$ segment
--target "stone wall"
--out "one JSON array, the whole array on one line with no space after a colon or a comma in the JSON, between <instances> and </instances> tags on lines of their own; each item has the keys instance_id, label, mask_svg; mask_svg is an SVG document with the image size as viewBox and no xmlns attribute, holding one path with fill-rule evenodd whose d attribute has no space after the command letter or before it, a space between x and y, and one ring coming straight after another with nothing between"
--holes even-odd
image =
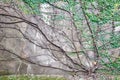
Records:
<instances>
[{"instance_id":1,"label":"stone wall","mask_svg":"<svg viewBox=\"0 0 120 80\"><path fill-rule=\"evenodd\" d=\"M59 50L59 49L50 44L41 33L41 32L34 27L25 23L26 22L21 22L23 23L20 23L9 25L0 24L0 27L7 27L16 28L20 29L25 36L31 40L31 41L28 40L23 37L21 33L18 31L14 29L6 28L0 28L0 47L4 46L6 48L10 50L21 57L32 61L38 64L48 65L51 66L67 69L66 66L62 65L59 61L55 60L52 55L53 54L64 62L74 66L74 65L70 63L70 61L65 58L61 52L53 51L43 48L47 48ZM68 52L76 51L80 51L81 48L80 47L78 37L76 36L78 33L80 34L79 28L76 32L75 29L75 28L70 18L70 15L67 13L63 11L57 9L53 9L50 5L46 4L42 4L40 10L41 8L42 14L39 16L25 15L25 18L32 22L37 24L39 29L41 29L43 32L47 37L51 41L55 44L59 46L63 49ZM0 51L0 65L1 65L0 69L3 70L7 70L12 73L20 74L24 73L25 74L46 74L48 75L53 74L64 75L65 73L59 70L48 68L42 67L28 63L19 59L15 56L9 53L2 51ZM87 65L88 68L92 66L93 66L92 61L88 62L85 57L84 55L80 55L81 60L84 65ZM17 19L0 16L0 21L17 21L15 20ZM80 31L86 32L86 36L88 36L89 32L85 21L84 20L82 24L86 26L84 27L79 27L84 29ZM60 15L64 15L65 18L68 18L68 20L63 19L61 20L53 20L51 19L56 17L54 16L62 16ZM18 16L18 14L14 12L14 10L7 8L5 9L11 11L8 13L14 15ZM69 55L71 58L77 62L78 62L78 59L76 55L74 56ZM58 2L57 5L58 6L63 6L67 3ZM104 25L103 29L111 28L111 25ZM108 51L110 54L115 53L114 50L119 51L119 50L114 49ZM91 56L92 58L94 53L90 50L89 49L87 53L93 55ZM86 41L84 45L85 48L90 47L90 46L86 44ZM110 36L109 34L104 37L106 38L110 38ZM105 32L111 32L111 29L109 29ZM116 57L117 55L118 57L119 53L117 53ZM41 46L34 45L37 44ZM54 14L51 15L51 12L52 13ZM100 45L102 44L97 43ZM0 12L0 13L4 13L2 12ZM33 43L30 42L33 41ZM75 44L75 46L72 45ZM47 13L48 13L50 14L46 14ZM72 41L73 43L70 42ZM92 64L87 64L90 63Z\"/></svg>"}]
</instances>

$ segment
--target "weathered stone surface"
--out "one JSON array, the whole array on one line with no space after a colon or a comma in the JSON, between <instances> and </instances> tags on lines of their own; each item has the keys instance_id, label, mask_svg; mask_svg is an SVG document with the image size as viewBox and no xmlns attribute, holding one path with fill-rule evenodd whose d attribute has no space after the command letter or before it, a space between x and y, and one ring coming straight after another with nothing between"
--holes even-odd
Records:
<instances>
[{"instance_id":1,"label":"weathered stone surface","mask_svg":"<svg viewBox=\"0 0 120 80\"><path fill-rule=\"evenodd\" d=\"M42 17L44 18L41 18L41 16L31 16L29 15L27 16L28 20L33 22L34 23L38 24L38 28L41 30L40 32L38 29L33 26L29 25L25 23L20 23L13 25L8 25L0 24L0 26L5 27L10 27L20 29L24 35L28 40L25 39L20 32L14 29L7 29L9 28L4 29L0 29L0 45L1 45L10 50L16 54L20 56L24 59L27 59L39 64L47 65L61 68L68 69L58 61L53 58L52 53L56 57L63 61L64 63L68 64L73 67L76 67L76 65L73 65L68 58L65 57L62 52L58 52L59 50L59 49L54 46L48 41L45 38L46 35L47 37L48 39L55 44L59 46L64 50L69 52L72 51L80 51L81 49L81 47L79 43L80 33L79 31L75 30L75 27L71 21L70 16L68 13L55 9L54 8L55 13L53 14L56 16L60 15L64 15L65 18L68 18L68 20L58 20L52 21L51 18L55 16L53 16L42 13ZM0 51L0 69L3 70L7 70L11 72L11 73L15 73L22 74L22 73L27 74L45 74L49 75L54 74L62 75L66 74L65 73L59 70L48 68L42 67L25 62L21 60L17 59L14 60L13 58L17 58L17 57L6 52ZM93 52L88 50L88 55L91 59L91 60L87 60L84 55L79 55L82 64L88 68L90 68L94 66L94 61L92 61L93 57L94 59L94 54ZM86 22L87 21L80 22L85 26L81 32L85 32L84 36L90 36L90 33L87 27ZM102 29L105 30L106 28L106 32L110 33L112 31L111 29L111 25L103 25L106 26ZM92 45L87 43L91 43L91 42L88 37L88 42L83 42L83 47L88 48ZM111 54L116 53L115 56L115 57L119 55L118 50L114 49L115 50L110 50L107 52ZM0 16L0 21L14 21L17 19L9 19L5 17L4 18ZM69 55L74 61L79 63L77 56L71 56ZM48 12L52 13L53 9L50 10L43 8L42 9L43 12ZM78 75L77 77L76 75L75 80L85 80L85 78L80 78ZM15 11L10 9L10 13L14 14L18 16L19 15L14 12ZM105 35L106 40L107 39L111 38L110 37L109 33L108 35ZM100 45L101 47L102 43L101 42L97 42L99 46ZM58 51L54 51L48 50L50 49L54 49L58 50ZM87 41L86 37L81 40L83 41ZM45 4L45 8L49 7L51 8L50 6ZM70 78L72 80L74 79L71 75ZM45 34L45 37L41 32L41 31ZM7 58L7 61L3 61L4 59L6 60ZM68 75L66 75L64 76L68 77ZM88 79L91 80L91 77ZM34 44L38 44L37 46ZM61 6L61 3L60 5L57 6ZM48 48L50 48L49 49L45 49ZM43 4L42 7L44 6ZM12 59L11 61L9 60ZM32 40L32 44L31 42ZM38 46L39 44L39 48Z\"/></svg>"}]
</instances>

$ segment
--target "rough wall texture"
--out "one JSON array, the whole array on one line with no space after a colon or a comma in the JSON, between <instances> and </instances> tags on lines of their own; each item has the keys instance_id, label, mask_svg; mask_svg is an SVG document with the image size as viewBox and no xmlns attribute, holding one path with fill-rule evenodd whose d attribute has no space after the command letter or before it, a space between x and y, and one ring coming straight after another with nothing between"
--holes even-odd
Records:
<instances>
[{"instance_id":1,"label":"rough wall texture","mask_svg":"<svg viewBox=\"0 0 120 80\"><path fill-rule=\"evenodd\" d=\"M55 67L63 67L63 65L53 59L51 54L50 54L49 50L43 49L30 42L27 40L25 40L21 33L15 29L11 29L14 28L16 28L21 30L24 35L29 36L30 41L31 40L33 40L33 42L41 45L46 47L49 43L45 43L47 42L43 36L42 37L41 33L36 30L36 29L29 25L23 22L22 23L12 24L8 25L0 24L0 28L1 27L7 27L3 29L1 28L0 29L0 45L20 56L23 58L27 58L32 61L37 63L38 64L51 65ZM0 51L0 65L1 65L0 69L2 70L6 70L12 73L16 73L17 74L22 73L27 74L25 73L32 74L64 74L60 71L55 69L56 70L50 69L52 68L47 68L41 67L27 63L23 61L22 61L15 56L11 54L4 51ZM39 22L36 20L40 17L35 17L31 16L31 17L28 15L30 21L37 23L39 23L41 30L43 30L49 38L55 42L55 44L59 44L57 45L62 46L60 42L53 40L56 35L53 31L51 28L47 27L47 25L51 25L47 21L46 24L41 21ZM4 22L8 21L17 21L16 19L12 18L11 18L0 16L0 21ZM11 13L18 16L19 15L15 13L14 10L11 9L9 13ZM62 58L62 56L57 53L57 56ZM9 10L8 8L5 10ZM58 33L57 36L59 36L60 37ZM62 37L61 35L61 39L62 41ZM54 37L51 36L55 35ZM44 17L46 16L44 15L43 15ZM7 28L8 27L10 28Z\"/></svg>"},{"instance_id":2,"label":"rough wall texture","mask_svg":"<svg viewBox=\"0 0 120 80\"><path fill-rule=\"evenodd\" d=\"M30 22L31 21L39 25L39 27L52 42L59 46L66 51L79 51L80 47L79 42L77 38L76 34L78 34L73 26L73 22L72 24L71 20L51 20L51 18L60 15L65 15L66 18L70 18L70 14L69 16L67 12L61 11L57 9L50 8L48 9L53 9L48 11L48 10L44 8L40 8L43 9L40 11L51 13L55 12L53 16L49 14L41 14L41 16L36 16L26 15ZM37 46L29 41L23 38L23 37L17 30L8 28L4 29L0 28L0 47L4 46L6 48L13 51L14 52L18 55L22 57L22 58L26 58L33 61L34 62L39 63L37 64L51 65L55 67L66 68L65 66L64 66L59 62L55 60L51 54L52 53L57 57L62 58L65 63L69 63L74 66L75 65L71 64L66 58L65 59L61 52L54 51L52 52L49 50L47 50ZM12 73L37 74L49 74L47 75L54 74L63 75L66 74L61 71L54 69L42 67L27 63L27 62L22 61L14 56L6 52L0 51L0 69L3 70L7 70ZM52 46L51 44L47 42L45 38L38 30L31 26L23 22L13 25L8 25L0 24L0 27L13 27L18 28L31 40L35 43L47 48L56 49L57 51L57 48ZM84 57L80 56L83 64L88 67L89 67L93 66L91 61L91 64L87 64L90 63ZM85 21L83 21L83 24L86 26L83 28L83 32L87 32L85 33L88 37L89 33L89 32ZM15 19L10 19L0 16L0 21L15 21ZM111 54L114 53L118 53L114 56L118 56L119 54L119 49L115 51L114 51L115 49L107 51ZM79 61L78 60L76 56L69 56L73 59L75 59L75 61ZM104 25L104 30L112 26L109 25ZM45 6L43 5L41 6L47 8L51 6L45 4ZM10 13L17 15L12 9ZM70 41L71 39L74 43L75 45L74 47ZM84 43L84 47L90 47L89 45L85 44ZM105 38L110 38L110 35L106 35ZM111 32L111 29L109 29L105 32ZM39 20L41 17L42 16L43 21ZM94 54L91 50L91 52L89 51L88 53ZM98 43L101 45L99 41ZM107 62L106 58L105 59ZM64 31L64 35L63 33Z\"/></svg>"}]
</instances>

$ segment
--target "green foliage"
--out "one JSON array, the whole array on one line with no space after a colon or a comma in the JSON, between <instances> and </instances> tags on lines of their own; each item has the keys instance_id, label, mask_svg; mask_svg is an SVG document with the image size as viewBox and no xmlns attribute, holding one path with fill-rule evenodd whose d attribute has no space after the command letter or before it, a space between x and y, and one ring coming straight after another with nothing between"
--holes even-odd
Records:
<instances>
[{"instance_id":1,"label":"green foliage","mask_svg":"<svg viewBox=\"0 0 120 80\"><path fill-rule=\"evenodd\" d=\"M41 1L42 3L42 0L22 0L26 5L26 6L30 7L33 13L36 14L40 13L39 10L39 5ZM23 10L24 10L24 9L23 8Z\"/></svg>"},{"instance_id":2,"label":"green foliage","mask_svg":"<svg viewBox=\"0 0 120 80\"><path fill-rule=\"evenodd\" d=\"M96 3L96 0L89 0L91 1L85 0L86 6L85 4L85 8L87 11L90 7L90 5L92 9L93 9L95 10L91 13L92 12L86 12L88 17L89 17L90 21L96 23L100 24L104 24L112 20L112 19L116 20L120 20L118 19L119 17L118 18L119 11L118 6L120 3L120 1L116 0L98 0ZM96 14L93 12L96 10L100 11Z\"/></svg>"},{"instance_id":3,"label":"green foliage","mask_svg":"<svg viewBox=\"0 0 120 80\"><path fill-rule=\"evenodd\" d=\"M107 71L107 73L115 75L116 73L116 75L120 75L120 58L116 60L109 63L104 63L103 66L104 64L104 69L101 71L104 71L102 72Z\"/></svg>"},{"instance_id":4,"label":"green foliage","mask_svg":"<svg viewBox=\"0 0 120 80\"><path fill-rule=\"evenodd\" d=\"M103 74L104 75L99 75L99 79L96 80L120 80L120 76L119 75L115 75Z\"/></svg>"},{"instance_id":5,"label":"green foliage","mask_svg":"<svg viewBox=\"0 0 120 80\"><path fill-rule=\"evenodd\" d=\"M118 74L119 76L120 72L120 58L119 57L114 60L113 59L111 55L106 52L106 53L101 54L101 56L103 59L102 61L101 59L101 63L103 66L104 67L100 70L102 71L108 74ZM108 60L107 64L106 61L103 60L106 59L104 60ZM106 71L107 71L108 72L106 72Z\"/></svg>"},{"instance_id":6,"label":"green foliage","mask_svg":"<svg viewBox=\"0 0 120 80\"><path fill-rule=\"evenodd\" d=\"M111 38L110 43L112 48L119 48L120 46L120 34L115 35L111 36Z\"/></svg>"},{"instance_id":7,"label":"green foliage","mask_svg":"<svg viewBox=\"0 0 120 80\"><path fill-rule=\"evenodd\" d=\"M67 80L65 78L61 77L52 77L48 76L50 77L46 76L33 76L27 75L29 76L25 75L20 75L22 76L15 75L17 76L0 76L0 80Z\"/></svg>"}]
</instances>

